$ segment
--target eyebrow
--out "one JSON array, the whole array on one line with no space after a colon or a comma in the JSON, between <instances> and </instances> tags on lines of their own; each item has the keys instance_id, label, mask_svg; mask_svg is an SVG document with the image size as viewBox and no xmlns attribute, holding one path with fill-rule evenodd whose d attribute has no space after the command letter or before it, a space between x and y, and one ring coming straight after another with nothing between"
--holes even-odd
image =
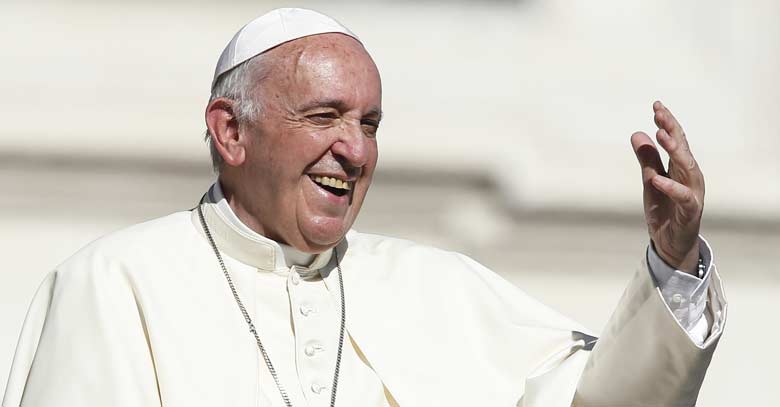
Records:
<instances>
[{"instance_id":1,"label":"eyebrow","mask_svg":"<svg viewBox=\"0 0 780 407\"><path fill-rule=\"evenodd\" d=\"M305 111L316 108L321 107L329 107L341 111L347 110L347 105L344 101L340 99L330 98L320 99L312 101L300 107L299 111ZM378 116L378 120L381 120L383 116L381 109L377 107L373 107L368 110L364 116L369 116L371 115Z\"/></svg>"}]
</instances>

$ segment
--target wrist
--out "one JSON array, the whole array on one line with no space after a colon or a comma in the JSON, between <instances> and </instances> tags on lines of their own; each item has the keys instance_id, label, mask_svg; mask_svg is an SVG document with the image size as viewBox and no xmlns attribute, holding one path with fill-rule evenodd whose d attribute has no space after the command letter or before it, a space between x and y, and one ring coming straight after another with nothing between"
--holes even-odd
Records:
<instances>
[{"instance_id":1,"label":"wrist","mask_svg":"<svg viewBox=\"0 0 780 407\"><path fill-rule=\"evenodd\" d=\"M669 253L663 248L656 245L656 250L660 258L667 264L673 268L691 275L699 277L699 261L700 255L698 238L697 241L689 251L683 255L673 255Z\"/></svg>"}]
</instances>

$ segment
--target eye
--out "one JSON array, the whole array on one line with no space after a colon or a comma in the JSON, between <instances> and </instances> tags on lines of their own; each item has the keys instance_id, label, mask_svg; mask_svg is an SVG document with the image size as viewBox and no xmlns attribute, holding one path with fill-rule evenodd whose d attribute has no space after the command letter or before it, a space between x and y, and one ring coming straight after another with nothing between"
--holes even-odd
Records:
<instances>
[{"instance_id":1,"label":"eye","mask_svg":"<svg viewBox=\"0 0 780 407\"><path fill-rule=\"evenodd\" d=\"M379 122L375 120L366 119L361 120L361 125L365 132L368 137L375 137L379 126Z\"/></svg>"},{"instance_id":2,"label":"eye","mask_svg":"<svg viewBox=\"0 0 780 407\"><path fill-rule=\"evenodd\" d=\"M328 124L339 118L339 115L335 112L329 111L324 112L320 112L307 115L306 118L313 122L317 124Z\"/></svg>"}]
</instances>

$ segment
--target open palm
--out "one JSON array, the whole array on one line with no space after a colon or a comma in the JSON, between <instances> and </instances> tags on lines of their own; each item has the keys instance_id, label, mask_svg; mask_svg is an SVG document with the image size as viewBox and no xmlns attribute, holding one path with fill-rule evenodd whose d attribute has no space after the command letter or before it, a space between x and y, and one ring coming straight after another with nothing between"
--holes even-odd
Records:
<instances>
[{"instance_id":1,"label":"open palm","mask_svg":"<svg viewBox=\"0 0 780 407\"><path fill-rule=\"evenodd\" d=\"M643 198L645 215L648 226L648 231L659 256L670 265L682 271L696 273L699 254L698 237L703 209L705 186L703 174L692 154L685 134L680 124L668 109L660 102L653 103L654 120L658 128L656 139L669 156L668 171L664 166L655 144L648 135L642 132L633 133L631 143L641 167L644 190Z\"/></svg>"}]
</instances>

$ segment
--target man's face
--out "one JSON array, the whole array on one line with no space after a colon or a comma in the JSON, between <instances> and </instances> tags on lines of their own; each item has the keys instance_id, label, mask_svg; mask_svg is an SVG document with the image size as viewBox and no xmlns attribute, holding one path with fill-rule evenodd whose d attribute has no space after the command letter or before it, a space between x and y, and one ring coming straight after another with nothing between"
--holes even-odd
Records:
<instances>
[{"instance_id":1,"label":"man's face","mask_svg":"<svg viewBox=\"0 0 780 407\"><path fill-rule=\"evenodd\" d=\"M255 97L262 102L258 119L242 128L248 135L245 163L240 167L239 183L251 214L257 220L266 236L308 252L318 252L337 244L353 224L368 190L377 161L376 133L381 115L381 84L377 68L361 44L352 38L339 34L323 34L304 38L284 44L268 52L266 56L273 61L261 80L256 82Z\"/></svg>"}]
</instances>

